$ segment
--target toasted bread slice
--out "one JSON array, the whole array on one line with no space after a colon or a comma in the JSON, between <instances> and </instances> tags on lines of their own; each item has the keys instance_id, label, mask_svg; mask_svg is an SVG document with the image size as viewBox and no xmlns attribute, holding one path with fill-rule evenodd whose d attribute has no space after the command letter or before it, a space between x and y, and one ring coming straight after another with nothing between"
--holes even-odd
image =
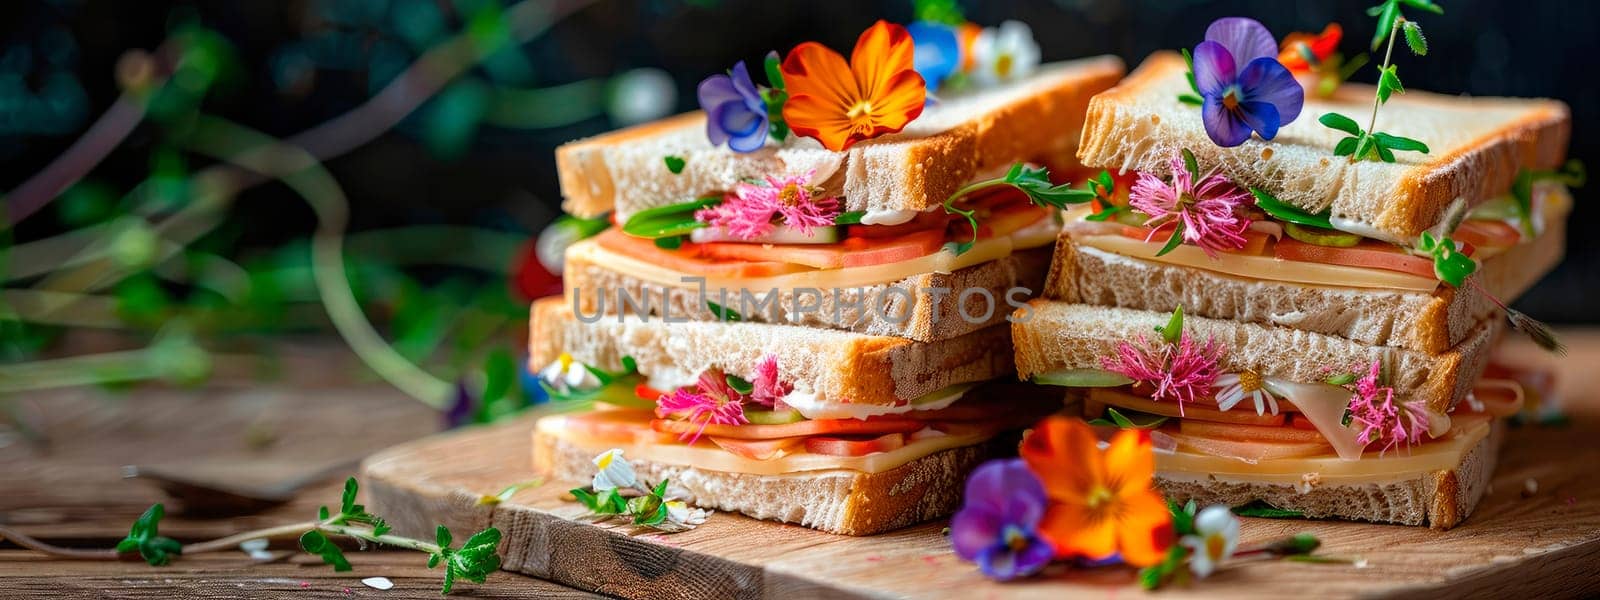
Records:
<instances>
[{"instance_id":1,"label":"toasted bread slice","mask_svg":"<svg viewBox=\"0 0 1600 600\"><path fill-rule=\"evenodd\" d=\"M654 379L686 382L711 367L749 379L754 377L758 363L769 354L777 357L782 380L829 402L881 405L896 405L953 385L1008 377L1013 369L1009 326L997 325L948 340L926 343L900 338L794 326L737 322L670 322L657 318L647 320L637 316L585 315L582 321L561 298L552 298L534 302L530 326L530 365L537 370L566 352L582 363L612 370L621 369L621 357L632 356L640 373Z\"/></svg>"},{"instance_id":2,"label":"toasted bread slice","mask_svg":"<svg viewBox=\"0 0 1600 600\"><path fill-rule=\"evenodd\" d=\"M1503 328L1501 319L1484 320L1459 344L1444 353L1433 354L1358 343L1347 339L1295 329L1188 316L1184 320L1185 333L1200 340L1216 339L1227 349L1219 365L1224 372L1253 371L1261 375L1299 382L1320 382L1333 371L1363 373L1373 361L1388 357L1394 374L1391 384L1399 398L1425 402L1434 412L1446 412L1468 393L1488 363L1493 343ZM1013 336L1019 378L1026 379L1041 373L1064 369L1102 368L1101 357L1113 356L1118 343L1155 335L1154 328L1167 324L1168 313L1035 300L1014 315Z\"/></svg>"},{"instance_id":3,"label":"toasted bread slice","mask_svg":"<svg viewBox=\"0 0 1600 600\"><path fill-rule=\"evenodd\" d=\"M1500 308L1482 294L1441 284L1433 292L1326 286L1255 279L1121 255L1074 243L1070 235L1063 233L1058 240L1050 274L1041 296L1050 300L1168 312L1181 305L1187 315L1293 328L1309 332L1342 337L1361 344L1392 347L1428 354L1444 353L1476 333L1480 322L1498 316ZM1561 261L1566 243L1566 209L1546 221L1546 228L1539 237L1484 260L1475 277L1487 292L1508 303L1518 298Z\"/></svg>"},{"instance_id":4,"label":"toasted bread slice","mask_svg":"<svg viewBox=\"0 0 1600 600\"><path fill-rule=\"evenodd\" d=\"M1092 99L1078 150L1079 161L1090 167L1170 174L1170 161L1183 147L1193 151L1203 169L1216 168L1240 185L1260 187L1284 201L1314 213L1329 209L1342 229L1393 242L1410 243L1441 220L1450 204L1461 198L1471 207L1508 191L1519 169L1552 169L1564 160L1570 135L1570 110L1556 100L1456 97L1411 90L1393 96L1380 113L1376 130L1423 141L1431 153L1399 152L1396 162L1352 161L1332 154L1335 146L1346 134L1319 124L1320 116L1334 111L1358 120L1364 128L1373 103L1373 87L1344 84L1331 99L1306 98L1302 114L1269 142L1256 137L1235 148L1219 148L1205 133L1199 107L1179 102L1178 95L1189 92L1184 59L1172 52L1155 53L1117 87Z\"/></svg>"},{"instance_id":5,"label":"toasted bread slice","mask_svg":"<svg viewBox=\"0 0 1600 600\"><path fill-rule=\"evenodd\" d=\"M1003 323L1015 304L1029 298L1041 287L1050 264L1051 249L1047 247L1016 252L1008 256L948 273L923 273L881 285L828 289L803 288L810 296L792 288L779 288L776 300L768 299L761 289L749 290L754 303L771 310L739 311L745 321L838 329L878 336L898 336L926 343L949 339ZM579 314L617 313L623 299L653 299L640 309L653 315L704 321L719 320L705 302L722 296L719 289L701 290L691 283L669 286L621 273L600 262L592 262L577 253L569 255L564 269L567 291ZM740 290L726 290L727 298L739 298ZM815 307L816 311L796 311L785 307ZM1026 290L1026 293L1008 295L1013 290ZM986 290L986 295L966 290ZM941 290L937 297L930 291Z\"/></svg>"},{"instance_id":6,"label":"toasted bread slice","mask_svg":"<svg viewBox=\"0 0 1600 600\"><path fill-rule=\"evenodd\" d=\"M1110 88L1125 72L1121 60L1107 56L1044 65L1026 80L941 99L902 132L861 142L842 152L830 152L812 139L795 137L751 153L737 153L708 143L704 113L698 111L566 144L557 150L557 166L566 212L590 218L613 210L623 219L644 208L686 201L700 195L729 190L742 179L815 172L815 180L844 199L844 210L924 210L938 205L977 173L1018 161L1059 157L1070 161L1090 96ZM684 168L675 175L665 165L664 156L683 157Z\"/></svg>"}]
</instances>

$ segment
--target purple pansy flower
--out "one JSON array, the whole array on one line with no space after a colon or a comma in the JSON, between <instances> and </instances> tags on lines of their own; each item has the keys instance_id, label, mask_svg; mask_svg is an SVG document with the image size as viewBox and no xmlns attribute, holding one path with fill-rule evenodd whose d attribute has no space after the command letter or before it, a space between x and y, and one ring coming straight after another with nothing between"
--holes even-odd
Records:
<instances>
[{"instance_id":1,"label":"purple pansy flower","mask_svg":"<svg viewBox=\"0 0 1600 600\"><path fill-rule=\"evenodd\" d=\"M707 134L713 145L727 144L732 150L739 152L752 152L763 147L768 133L768 109L742 60L734 66L727 75L712 75L699 84L697 94L701 107L707 112Z\"/></svg>"},{"instance_id":2,"label":"purple pansy flower","mask_svg":"<svg viewBox=\"0 0 1600 600\"><path fill-rule=\"evenodd\" d=\"M963 559L977 563L985 574L998 580L1007 580L1036 573L1051 561L1054 551L1050 544L1037 535L1037 526L1045 511L1046 496L1041 484L1021 459L990 461L977 468L967 481L963 507L952 518L950 529L951 540L955 551Z\"/></svg>"},{"instance_id":3,"label":"purple pansy flower","mask_svg":"<svg viewBox=\"0 0 1600 600\"><path fill-rule=\"evenodd\" d=\"M1273 139L1280 128L1298 118L1304 101L1304 91L1291 72L1277 60L1278 46L1269 31L1259 22L1249 18L1234 17L1215 20L1208 28L1205 40L1193 50L1193 72L1199 92L1203 98L1202 115L1207 134L1218 146L1231 147L1240 145L1255 132L1268 141Z\"/></svg>"}]
</instances>

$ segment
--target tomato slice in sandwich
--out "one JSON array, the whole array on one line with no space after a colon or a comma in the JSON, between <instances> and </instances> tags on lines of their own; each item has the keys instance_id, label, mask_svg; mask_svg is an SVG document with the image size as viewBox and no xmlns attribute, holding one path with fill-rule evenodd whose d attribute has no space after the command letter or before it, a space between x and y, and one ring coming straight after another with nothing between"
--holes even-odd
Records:
<instances>
[{"instance_id":1,"label":"tomato slice in sandwich","mask_svg":"<svg viewBox=\"0 0 1600 600\"><path fill-rule=\"evenodd\" d=\"M921 257L938 251L945 242L944 229L929 229L896 237L880 238L849 238L838 244L806 244L784 245L730 242L713 242L698 245L701 256L718 259L799 264L820 269L828 269L894 263Z\"/></svg>"},{"instance_id":2,"label":"tomato slice in sandwich","mask_svg":"<svg viewBox=\"0 0 1600 600\"><path fill-rule=\"evenodd\" d=\"M907 433L919 430L924 426L924 422L903 418L881 418L876 417L863 420L851 419L807 420L777 425L727 425L711 424L704 428L703 435L714 437L738 439L770 439L824 435L879 435L889 433ZM680 420L656 419L651 421L651 427L657 431L682 435L687 434L692 435L700 429L699 425Z\"/></svg>"},{"instance_id":3,"label":"tomato slice in sandwich","mask_svg":"<svg viewBox=\"0 0 1600 600\"><path fill-rule=\"evenodd\" d=\"M905 442L905 435L901 433L892 433L874 437L848 438L842 437L822 436L807 438L804 443L807 451L816 454L851 457L891 451L903 447Z\"/></svg>"},{"instance_id":4,"label":"tomato slice in sandwich","mask_svg":"<svg viewBox=\"0 0 1600 600\"><path fill-rule=\"evenodd\" d=\"M1516 244L1521 238L1521 232L1511 225L1502 221L1478 219L1463 221L1451 236L1455 240L1484 248L1508 248Z\"/></svg>"},{"instance_id":5,"label":"tomato slice in sandwich","mask_svg":"<svg viewBox=\"0 0 1600 600\"><path fill-rule=\"evenodd\" d=\"M796 437L756 440L716 437L708 437L712 442L724 450L741 457L754 460L768 460L773 458L781 452L795 448L804 442L806 438Z\"/></svg>"}]
</instances>

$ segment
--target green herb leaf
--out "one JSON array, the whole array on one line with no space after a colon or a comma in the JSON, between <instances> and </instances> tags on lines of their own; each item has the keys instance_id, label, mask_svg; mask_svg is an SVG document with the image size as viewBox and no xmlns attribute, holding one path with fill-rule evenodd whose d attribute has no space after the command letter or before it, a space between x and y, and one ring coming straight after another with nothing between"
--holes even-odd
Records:
<instances>
[{"instance_id":1,"label":"green herb leaf","mask_svg":"<svg viewBox=\"0 0 1600 600\"><path fill-rule=\"evenodd\" d=\"M1369 48L1373 51L1377 51L1394 28L1396 19L1400 16L1399 8L1397 0L1385 0L1383 4L1368 11L1369 16L1376 16L1378 22Z\"/></svg>"},{"instance_id":2,"label":"green herb leaf","mask_svg":"<svg viewBox=\"0 0 1600 600\"><path fill-rule=\"evenodd\" d=\"M731 389L743 395L747 395L753 392L753 384L747 380L731 374L725 375L725 381Z\"/></svg>"},{"instance_id":3,"label":"green herb leaf","mask_svg":"<svg viewBox=\"0 0 1600 600\"><path fill-rule=\"evenodd\" d=\"M1193 522L1197 509L1197 504L1192 500L1181 505L1175 500L1168 499L1167 504L1172 520L1173 533L1179 537L1196 533Z\"/></svg>"},{"instance_id":4,"label":"green herb leaf","mask_svg":"<svg viewBox=\"0 0 1600 600\"><path fill-rule=\"evenodd\" d=\"M1093 200L1096 196L1092 191L1085 189L1074 189L1069 184L1051 185L1048 168L1029 168L1022 163L1016 163L1004 178L1004 182L1025 193L1035 205L1063 209L1076 204L1081 204Z\"/></svg>"},{"instance_id":5,"label":"green herb leaf","mask_svg":"<svg viewBox=\"0 0 1600 600\"><path fill-rule=\"evenodd\" d=\"M1176 98L1181 102L1187 104L1199 106L1204 104L1204 100L1200 96L1190 93L1182 93Z\"/></svg>"},{"instance_id":6,"label":"green herb leaf","mask_svg":"<svg viewBox=\"0 0 1600 600\"><path fill-rule=\"evenodd\" d=\"M443 562L445 571L442 593L447 595L453 588L454 581L458 578L481 584L486 580L487 576L500 568L501 560L497 553L497 547L501 538L501 533L497 528L491 527L474 534L468 538L460 549L452 549L446 544L440 544L440 552L429 563L430 569ZM449 530L440 525L438 536L449 540Z\"/></svg>"},{"instance_id":7,"label":"green herb leaf","mask_svg":"<svg viewBox=\"0 0 1600 600\"><path fill-rule=\"evenodd\" d=\"M577 500L581 504L591 512L596 513L600 513L600 503L598 497L593 493L584 488L574 488L569 491Z\"/></svg>"},{"instance_id":8,"label":"green herb leaf","mask_svg":"<svg viewBox=\"0 0 1600 600\"><path fill-rule=\"evenodd\" d=\"M1137 421L1112 407L1107 407L1106 413L1109 417L1109 421L1103 418L1094 420L1089 424L1107 426L1113 426L1123 429L1140 429L1147 430L1159 427L1170 419L1164 416L1150 415L1142 413L1134 413L1140 416L1143 422Z\"/></svg>"},{"instance_id":9,"label":"green herb leaf","mask_svg":"<svg viewBox=\"0 0 1600 600\"><path fill-rule=\"evenodd\" d=\"M521 490L540 486L544 483L542 479L535 479L518 483L507 486L494 495L481 495L477 503L479 505L496 505L508 500ZM442 543L439 545L446 545L446 543Z\"/></svg>"},{"instance_id":10,"label":"green herb leaf","mask_svg":"<svg viewBox=\"0 0 1600 600\"><path fill-rule=\"evenodd\" d=\"M1367 135L1360 138L1355 151L1351 157L1355 159L1366 159L1374 150L1376 146L1376 141L1373 136Z\"/></svg>"},{"instance_id":11,"label":"green herb leaf","mask_svg":"<svg viewBox=\"0 0 1600 600\"><path fill-rule=\"evenodd\" d=\"M352 567L339 548L319 530L312 530L304 533L299 540L299 545L305 552L320 556L325 563L333 566L336 572L351 571Z\"/></svg>"},{"instance_id":12,"label":"green herb leaf","mask_svg":"<svg viewBox=\"0 0 1600 600\"><path fill-rule=\"evenodd\" d=\"M1397 69L1398 65L1390 65L1380 70L1380 75L1377 87L1377 95L1381 103L1387 103L1393 93L1404 93L1404 89L1397 75Z\"/></svg>"},{"instance_id":13,"label":"green herb leaf","mask_svg":"<svg viewBox=\"0 0 1600 600\"><path fill-rule=\"evenodd\" d=\"M859 224L865 213L864 211L849 211L847 212L842 212L834 218L835 225L846 225Z\"/></svg>"},{"instance_id":14,"label":"green herb leaf","mask_svg":"<svg viewBox=\"0 0 1600 600\"><path fill-rule=\"evenodd\" d=\"M1428 11L1437 14L1443 14L1445 9L1431 0L1399 0L1404 4L1411 7Z\"/></svg>"},{"instance_id":15,"label":"green herb leaf","mask_svg":"<svg viewBox=\"0 0 1600 600\"><path fill-rule=\"evenodd\" d=\"M1436 239L1430 232L1423 232L1416 245L1419 250L1432 256L1434 263L1434 271L1437 278L1455 287L1460 287L1466 278L1476 271L1477 263L1470 257L1459 252L1454 241L1447 236Z\"/></svg>"},{"instance_id":16,"label":"green herb leaf","mask_svg":"<svg viewBox=\"0 0 1600 600\"><path fill-rule=\"evenodd\" d=\"M707 307L719 321L730 322L738 322L744 320L740 314L714 302L707 301Z\"/></svg>"},{"instance_id":17,"label":"green herb leaf","mask_svg":"<svg viewBox=\"0 0 1600 600\"><path fill-rule=\"evenodd\" d=\"M1157 252L1155 256L1159 257L1171 252L1181 245L1183 241L1183 235L1186 229L1184 222L1178 220L1171 235L1167 240L1163 247Z\"/></svg>"},{"instance_id":18,"label":"green herb leaf","mask_svg":"<svg viewBox=\"0 0 1600 600\"><path fill-rule=\"evenodd\" d=\"M1342 139L1336 146L1334 152L1336 156L1348 156L1353 154L1357 146L1359 137L1348 137Z\"/></svg>"},{"instance_id":19,"label":"green herb leaf","mask_svg":"<svg viewBox=\"0 0 1600 600\"><path fill-rule=\"evenodd\" d=\"M164 516L164 504L158 503L149 507L134 523L130 528L129 534L115 546L118 553L137 552L149 565L158 566L169 564L173 555L182 555L182 545L176 540L158 535L159 523Z\"/></svg>"},{"instance_id":20,"label":"green herb leaf","mask_svg":"<svg viewBox=\"0 0 1600 600\"><path fill-rule=\"evenodd\" d=\"M1317 119L1320 123L1327 127L1347 133L1353 136L1360 136L1362 133L1360 126L1351 118L1338 113L1326 113Z\"/></svg>"},{"instance_id":21,"label":"green herb leaf","mask_svg":"<svg viewBox=\"0 0 1600 600\"><path fill-rule=\"evenodd\" d=\"M764 68L768 82L771 88L778 90L785 90L786 88L781 69L781 58L776 51L769 51L764 60Z\"/></svg>"},{"instance_id":22,"label":"green herb leaf","mask_svg":"<svg viewBox=\"0 0 1600 600\"><path fill-rule=\"evenodd\" d=\"M1355 382L1357 378L1353 373L1342 373L1340 374L1333 375L1323 380L1328 384L1338 386L1348 385Z\"/></svg>"},{"instance_id":23,"label":"green herb leaf","mask_svg":"<svg viewBox=\"0 0 1600 600\"><path fill-rule=\"evenodd\" d=\"M1184 58L1186 66L1186 78L1194 97L1198 98L1200 93L1194 73L1192 55L1189 49L1185 48L1180 51ZM1182 100L1182 95L1179 99Z\"/></svg>"},{"instance_id":24,"label":"green herb leaf","mask_svg":"<svg viewBox=\"0 0 1600 600\"><path fill-rule=\"evenodd\" d=\"M716 196L706 196L690 202L679 203L647 209L635 214L624 223L622 228L623 232L633 236L652 239L673 236L685 235L696 229L703 228L705 224L694 219L694 211L721 203L723 198Z\"/></svg>"},{"instance_id":25,"label":"green herb leaf","mask_svg":"<svg viewBox=\"0 0 1600 600\"><path fill-rule=\"evenodd\" d=\"M1183 148L1181 152L1183 163L1186 170L1192 179L1196 181L1200 180L1200 173L1196 158L1192 152L1187 148Z\"/></svg>"},{"instance_id":26,"label":"green herb leaf","mask_svg":"<svg viewBox=\"0 0 1600 600\"><path fill-rule=\"evenodd\" d=\"M1321 542L1315 535L1308 533L1301 533L1271 542L1266 545L1267 551L1276 556L1289 556L1310 554L1320 546Z\"/></svg>"},{"instance_id":27,"label":"green herb leaf","mask_svg":"<svg viewBox=\"0 0 1600 600\"><path fill-rule=\"evenodd\" d=\"M1414 139L1398 136L1391 135L1383 132L1375 132L1371 134L1376 140L1379 147L1385 148L1397 151L1413 151L1425 154L1429 152L1428 146L1422 142Z\"/></svg>"},{"instance_id":28,"label":"green herb leaf","mask_svg":"<svg viewBox=\"0 0 1600 600\"><path fill-rule=\"evenodd\" d=\"M1125 207L1109 204L1104 205L1102 210L1085 216L1084 219L1088 221L1094 221L1098 222L1105 221L1125 210Z\"/></svg>"},{"instance_id":29,"label":"green herb leaf","mask_svg":"<svg viewBox=\"0 0 1600 600\"><path fill-rule=\"evenodd\" d=\"M1413 54L1420 56L1425 56L1428 52L1428 46L1427 41L1418 23L1409 20L1403 23L1402 28L1406 42Z\"/></svg>"},{"instance_id":30,"label":"green herb leaf","mask_svg":"<svg viewBox=\"0 0 1600 600\"><path fill-rule=\"evenodd\" d=\"M1171 315L1168 322L1165 326L1160 328L1163 340L1168 344L1177 344L1181 338L1183 326L1183 310L1181 304L1175 308Z\"/></svg>"},{"instance_id":31,"label":"green herb leaf","mask_svg":"<svg viewBox=\"0 0 1600 600\"><path fill-rule=\"evenodd\" d=\"M393 528L380 517L366 511L364 506L355 503L358 492L358 483L354 477L348 477L341 498L341 511L331 519L331 524L357 523L370 525L373 529L375 535L383 535ZM323 520L328 520L325 516Z\"/></svg>"},{"instance_id":32,"label":"green herb leaf","mask_svg":"<svg viewBox=\"0 0 1600 600\"><path fill-rule=\"evenodd\" d=\"M1249 189L1255 197L1257 206L1273 217L1283 221L1331 229L1333 228L1330 222L1331 213L1327 211L1316 214L1309 213L1298 207L1285 203L1263 189L1253 187Z\"/></svg>"},{"instance_id":33,"label":"green herb leaf","mask_svg":"<svg viewBox=\"0 0 1600 600\"><path fill-rule=\"evenodd\" d=\"M660 237L653 240L654 245L658 248L666 250L676 250L682 247L686 236L679 235L674 236Z\"/></svg>"},{"instance_id":34,"label":"green herb leaf","mask_svg":"<svg viewBox=\"0 0 1600 600\"><path fill-rule=\"evenodd\" d=\"M663 157L664 162L668 170L673 174L680 174L683 170L687 161L682 157L674 155L668 155Z\"/></svg>"},{"instance_id":35,"label":"green herb leaf","mask_svg":"<svg viewBox=\"0 0 1600 600\"><path fill-rule=\"evenodd\" d=\"M1374 148L1382 162L1391 163L1396 162L1396 158L1390 149L1380 143L1377 143Z\"/></svg>"},{"instance_id":36,"label":"green herb leaf","mask_svg":"<svg viewBox=\"0 0 1600 600\"><path fill-rule=\"evenodd\" d=\"M1232 512L1239 516L1263 518L1304 518L1304 512L1277 508L1265 502L1256 501L1245 505L1231 508Z\"/></svg>"}]
</instances>

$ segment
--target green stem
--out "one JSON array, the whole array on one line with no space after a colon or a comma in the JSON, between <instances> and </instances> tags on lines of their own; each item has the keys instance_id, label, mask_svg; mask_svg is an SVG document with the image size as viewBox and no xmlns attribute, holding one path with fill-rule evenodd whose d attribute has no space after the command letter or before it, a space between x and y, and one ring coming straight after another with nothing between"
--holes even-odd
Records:
<instances>
[{"instance_id":1,"label":"green stem","mask_svg":"<svg viewBox=\"0 0 1600 600\"><path fill-rule=\"evenodd\" d=\"M440 553L441 548L434 544L413 539L389 534L379 535L373 535L371 528L345 525L321 524L316 528L325 532L343 535L379 544L419 551L432 554Z\"/></svg>"},{"instance_id":2,"label":"green stem","mask_svg":"<svg viewBox=\"0 0 1600 600\"><path fill-rule=\"evenodd\" d=\"M307 521L241 533L209 541L190 544L183 546L183 554L188 555L236 549L241 543L258 539L268 539L293 535L297 536L312 529L321 528L324 523L320 521Z\"/></svg>"},{"instance_id":3,"label":"green stem","mask_svg":"<svg viewBox=\"0 0 1600 600\"><path fill-rule=\"evenodd\" d=\"M1391 28L1383 62L1380 68L1380 75L1387 70L1391 62L1395 40L1405 18L1397 16ZM1375 93L1374 104L1369 121L1369 126L1363 133L1363 138L1370 137L1375 129L1376 120L1382 101L1381 96ZM1352 153L1351 161L1360 159ZM1361 147L1360 142L1357 147Z\"/></svg>"},{"instance_id":4,"label":"green stem","mask_svg":"<svg viewBox=\"0 0 1600 600\"><path fill-rule=\"evenodd\" d=\"M1007 185L1011 184L1002 177L975 182L967 185L959 189L948 197L945 204L950 205L955 201L974 192L993 187Z\"/></svg>"},{"instance_id":5,"label":"green stem","mask_svg":"<svg viewBox=\"0 0 1600 600\"><path fill-rule=\"evenodd\" d=\"M143 349L38 361L0 367L0 394L32 390L138 380L158 377L162 374L149 358L149 349Z\"/></svg>"}]
</instances>

